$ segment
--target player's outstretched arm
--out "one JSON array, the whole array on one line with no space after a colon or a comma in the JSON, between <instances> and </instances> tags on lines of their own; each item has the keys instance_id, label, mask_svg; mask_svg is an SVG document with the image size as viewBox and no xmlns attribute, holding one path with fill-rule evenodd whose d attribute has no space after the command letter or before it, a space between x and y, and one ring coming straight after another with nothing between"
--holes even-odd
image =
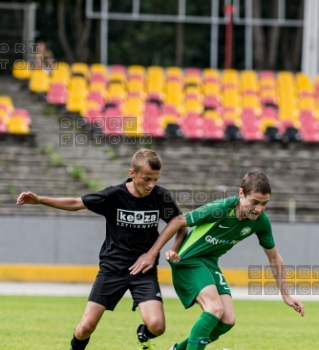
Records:
<instances>
[{"instance_id":1,"label":"player's outstretched arm","mask_svg":"<svg viewBox=\"0 0 319 350\"><path fill-rule=\"evenodd\" d=\"M172 247L166 252L165 253L166 260L176 263L180 261L180 257L177 253L178 250L180 246L184 240L188 232L188 229L184 227L178 231L175 237L175 239Z\"/></svg>"},{"instance_id":2,"label":"player's outstretched arm","mask_svg":"<svg viewBox=\"0 0 319 350\"><path fill-rule=\"evenodd\" d=\"M35 205L40 204L59 209L70 211L77 211L82 209L86 209L81 198L67 198L69 197L62 198L58 198L39 196L32 192L22 192L17 199L17 205L30 204Z\"/></svg>"},{"instance_id":3,"label":"player's outstretched arm","mask_svg":"<svg viewBox=\"0 0 319 350\"><path fill-rule=\"evenodd\" d=\"M279 286L282 297L285 303L303 316L304 316L305 310L303 304L298 300L292 297L289 293L285 277L283 273L284 269L284 263L281 255L277 252L276 247L272 249L264 249L269 261L269 263L273 270L273 274L278 286Z\"/></svg>"},{"instance_id":4,"label":"player's outstretched arm","mask_svg":"<svg viewBox=\"0 0 319 350\"><path fill-rule=\"evenodd\" d=\"M181 230L187 230L184 228L188 226L186 219L184 215L179 215L173 219L166 225L164 229L159 236L154 244L148 252L140 256L137 260L129 269L132 275L138 274L140 272L144 273L153 267L155 260L161 249L165 244L167 242L173 237L175 233L179 232Z\"/></svg>"}]
</instances>

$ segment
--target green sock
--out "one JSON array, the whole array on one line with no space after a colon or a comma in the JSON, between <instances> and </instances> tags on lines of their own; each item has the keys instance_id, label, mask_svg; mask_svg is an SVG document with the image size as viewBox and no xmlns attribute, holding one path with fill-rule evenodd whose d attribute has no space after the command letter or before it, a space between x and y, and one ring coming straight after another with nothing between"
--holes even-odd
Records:
<instances>
[{"instance_id":1,"label":"green sock","mask_svg":"<svg viewBox=\"0 0 319 350\"><path fill-rule=\"evenodd\" d=\"M176 350L186 350L188 342L188 338L186 338L186 339L179 343L178 344L176 348Z\"/></svg>"},{"instance_id":2,"label":"green sock","mask_svg":"<svg viewBox=\"0 0 319 350\"><path fill-rule=\"evenodd\" d=\"M219 318L218 318L210 312L204 311L196 322L193 326L188 340L187 350L203 350L210 341L209 336L213 329L219 322Z\"/></svg>"},{"instance_id":3,"label":"green sock","mask_svg":"<svg viewBox=\"0 0 319 350\"><path fill-rule=\"evenodd\" d=\"M230 330L234 325L235 324L226 324L220 321L211 332L209 336L209 337L212 342L217 340L222 334L224 334Z\"/></svg>"}]
</instances>

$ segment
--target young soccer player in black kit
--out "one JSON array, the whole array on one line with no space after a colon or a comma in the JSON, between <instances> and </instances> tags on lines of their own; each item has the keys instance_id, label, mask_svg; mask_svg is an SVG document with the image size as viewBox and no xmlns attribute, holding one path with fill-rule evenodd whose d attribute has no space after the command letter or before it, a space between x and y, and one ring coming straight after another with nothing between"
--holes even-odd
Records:
<instances>
[{"instance_id":1,"label":"young soccer player in black kit","mask_svg":"<svg viewBox=\"0 0 319 350\"><path fill-rule=\"evenodd\" d=\"M113 311L127 290L131 292L133 300L133 311L138 305L143 323L137 327L138 349L153 349L150 340L163 334L165 330L165 320L160 289L157 274L158 256L151 269L147 273L131 274L129 269L141 254L148 252L158 238L158 226L160 218L167 223L181 213L169 192L156 184L160 175L162 164L160 156L154 151L146 149L140 149L133 157L129 172L130 178L119 185L109 187L97 193L89 194L79 198L56 198L39 196L31 192L22 192L17 200L17 205L30 204L40 204L64 210L73 211L88 209L106 218L106 237L100 251L99 271L90 293L87 305L81 320L74 332L70 350L84 350L88 343L105 310Z\"/></svg>"}]
</instances>

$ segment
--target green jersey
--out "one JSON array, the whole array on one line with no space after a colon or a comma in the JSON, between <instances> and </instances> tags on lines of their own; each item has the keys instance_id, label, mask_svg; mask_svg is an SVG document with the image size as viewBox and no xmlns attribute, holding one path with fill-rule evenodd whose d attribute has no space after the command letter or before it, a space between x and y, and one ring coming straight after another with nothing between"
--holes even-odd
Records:
<instances>
[{"instance_id":1,"label":"green jersey","mask_svg":"<svg viewBox=\"0 0 319 350\"><path fill-rule=\"evenodd\" d=\"M237 196L211 202L186 214L186 219L189 226L194 228L186 237L179 249L178 253L181 258L181 262L187 260L200 257L212 259L217 262L219 257L224 254L240 241L254 234L258 237L259 243L263 248L272 249L275 245L272 233L271 224L267 215L263 211L256 220L252 220L248 219L238 220L236 216L236 207L240 198Z\"/></svg>"}]
</instances>

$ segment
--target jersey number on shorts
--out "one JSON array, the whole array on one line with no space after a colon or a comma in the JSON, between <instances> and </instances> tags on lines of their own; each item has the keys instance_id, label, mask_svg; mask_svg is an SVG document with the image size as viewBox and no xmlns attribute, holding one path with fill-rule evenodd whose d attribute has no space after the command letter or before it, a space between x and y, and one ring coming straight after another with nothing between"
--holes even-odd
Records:
<instances>
[{"instance_id":1,"label":"jersey number on shorts","mask_svg":"<svg viewBox=\"0 0 319 350\"><path fill-rule=\"evenodd\" d=\"M228 289L230 288L224 286L227 285L224 279L224 277L222 273L215 271L216 275L217 273L219 277L219 283L222 287L223 286L224 289Z\"/></svg>"}]
</instances>

